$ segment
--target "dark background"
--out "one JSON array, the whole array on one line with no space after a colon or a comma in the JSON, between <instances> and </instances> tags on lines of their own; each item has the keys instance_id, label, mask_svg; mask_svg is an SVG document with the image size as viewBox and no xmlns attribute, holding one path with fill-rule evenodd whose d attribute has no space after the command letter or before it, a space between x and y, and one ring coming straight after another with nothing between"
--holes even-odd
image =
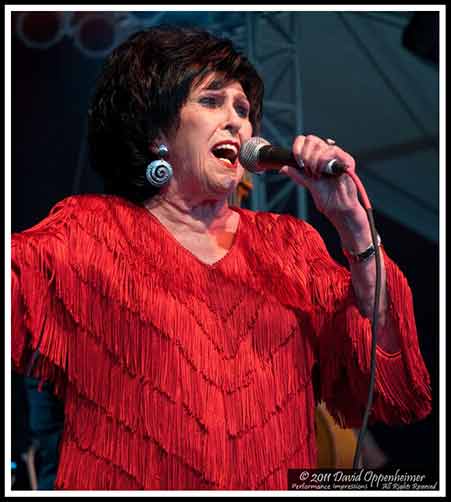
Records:
<instances>
[{"instance_id":1,"label":"dark background","mask_svg":"<svg viewBox=\"0 0 451 502\"><path fill-rule=\"evenodd\" d=\"M86 116L89 98L103 59L88 57L67 37L47 49L28 47L17 35L15 23L18 14L14 14L12 36L12 163L11 224L13 232L21 231L40 221L57 201L73 193L101 192L103 187L98 177L89 170L86 148ZM438 405L439 295L439 258L438 243L430 241L376 211L375 219L389 254L407 277L413 292L420 347L432 379L434 405L432 414L423 421L403 427L389 427L381 424L371 427L372 433L393 464L422 470L438 468ZM20 377L13 376L13 412L12 429L13 457L23 451L27 444L27 407ZM314 209L310 199L309 220L322 234L331 253L338 261L344 263L336 231Z\"/></svg>"}]
</instances>

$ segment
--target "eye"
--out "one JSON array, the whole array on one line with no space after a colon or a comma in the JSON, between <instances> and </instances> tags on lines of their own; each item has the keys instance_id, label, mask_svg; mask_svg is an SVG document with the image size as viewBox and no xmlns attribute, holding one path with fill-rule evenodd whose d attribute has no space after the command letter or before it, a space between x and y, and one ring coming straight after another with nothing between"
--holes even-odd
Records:
<instances>
[{"instance_id":1,"label":"eye","mask_svg":"<svg viewBox=\"0 0 451 502\"><path fill-rule=\"evenodd\" d=\"M249 115L250 109L249 111L249 106L245 104L237 104L235 108L239 116L243 118L247 118Z\"/></svg>"},{"instance_id":2,"label":"eye","mask_svg":"<svg viewBox=\"0 0 451 502\"><path fill-rule=\"evenodd\" d=\"M215 96L204 96L198 99L200 104L210 107L215 107L220 105L220 98Z\"/></svg>"}]
</instances>

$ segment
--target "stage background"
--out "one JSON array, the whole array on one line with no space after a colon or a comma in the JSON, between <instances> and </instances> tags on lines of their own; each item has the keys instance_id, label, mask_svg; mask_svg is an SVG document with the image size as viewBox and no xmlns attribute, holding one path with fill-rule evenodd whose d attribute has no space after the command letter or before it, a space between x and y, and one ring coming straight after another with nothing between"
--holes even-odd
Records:
<instances>
[{"instance_id":1,"label":"stage background","mask_svg":"<svg viewBox=\"0 0 451 502\"><path fill-rule=\"evenodd\" d=\"M374 203L376 223L386 248L408 279L413 291L420 346L432 378L434 405L432 414L422 422L402 427L372 426L372 433L393 464L422 470L438 467L438 360L439 340L438 317L439 302L438 229L438 69L434 41L436 26L434 18L419 22L413 13L368 12L250 13L179 12L169 13L15 13L12 17L12 161L10 166L12 177L11 208L13 233L28 228L46 216L56 202L71 194L103 191L101 180L89 169L86 146L86 115L90 96L103 59L113 46L137 29L163 22L197 25L230 37L257 64L267 83L263 136L286 147L296 133L310 133L333 138L356 157L358 170ZM279 176L266 175L254 181L254 189L245 205L254 209L288 212L306 219L319 229L334 257L344 264L336 232L314 209L310 197L301 189L295 189ZM26 405L20 378L13 377L13 454L23 451L26 442Z\"/></svg>"}]
</instances>

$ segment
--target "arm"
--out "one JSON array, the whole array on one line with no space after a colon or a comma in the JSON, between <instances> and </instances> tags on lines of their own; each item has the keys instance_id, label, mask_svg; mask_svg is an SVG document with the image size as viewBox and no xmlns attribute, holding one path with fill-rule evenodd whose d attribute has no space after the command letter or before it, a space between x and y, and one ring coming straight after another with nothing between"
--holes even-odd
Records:
<instances>
[{"instance_id":1,"label":"arm","mask_svg":"<svg viewBox=\"0 0 451 502\"><path fill-rule=\"evenodd\" d=\"M12 367L16 372L39 379L42 383L47 380L54 383L55 393L59 396L63 395L65 383L65 369L68 347L68 339L58 313L61 309L55 294L55 272L60 264L65 262L67 248L64 231L65 224L71 213L70 201L55 206L49 216L33 227L23 232L12 235L11 244L11 345Z\"/></svg>"},{"instance_id":2,"label":"arm","mask_svg":"<svg viewBox=\"0 0 451 502\"><path fill-rule=\"evenodd\" d=\"M371 320L373 316L374 300L376 281L376 262L374 254L371 258L361 263L350 263L350 269L353 288L360 313L365 317ZM362 209L361 213L348 218L343 217L334 224L340 236L343 248L359 253L365 250L372 243L369 225L365 211ZM395 353L400 351L401 347L400 341L395 331L388 307L386 281L386 271L383 253L381 253L381 298L379 306L378 319L377 344L387 353Z\"/></svg>"},{"instance_id":3,"label":"arm","mask_svg":"<svg viewBox=\"0 0 451 502\"><path fill-rule=\"evenodd\" d=\"M304 221L301 227L292 226L290 239L299 275L306 278L307 291L302 293L301 298L307 296L311 303L312 325L317 341L317 356L320 372L320 395L336 422L347 427L360 427L368 394L371 362L371 348L372 336L370 319L361 314L349 269L336 263L328 253L323 240L316 230ZM400 270L383 249L380 250L385 263L386 287L386 315L390 322L392 335L399 341L399 350L395 353L389 352L378 343L376 351L376 377L373 406L370 422L380 421L391 424L412 422L424 418L431 410L430 378L420 351L416 330L412 294L406 279Z\"/></svg>"},{"instance_id":4,"label":"arm","mask_svg":"<svg viewBox=\"0 0 451 502\"><path fill-rule=\"evenodd\" d=\"M319 339L319 361L321 376L321 395L337 422L346 426L359 427L368 393L371 353L371 323L375 286L375 257L365 262L350 265L350 270L340 266L331 259L317 231L306 231L302 244L308 264L308 274L315 315L315 329ZM373 411L370 422L378 420L388 423L406 423L423 418L431 411L430 379L418 346L411 291L405 278L399 269L381 248L383 265L382 276L382 297L376 356L376 380ZM337 178L323 178L319 173L322 166L335 157L351 170L355 169L354 159L344 151L313 136L298 136L293 146L293 154L305 165L302 173L288 166L280 169L309 190L318 210L324 214L335 227L341 238L343 247L356 252L366 249L371 241L369 226L365 210L361 205L352 179L345 174Z\"/></svg>"},{"instance_id":5,"label":"arm","mask_svg":"<svg viewBox=\"0 0 451 502\"><path fill-rule=\"evenodd\" d=\"M310 192L319 211L325 215L338 231L342 243L342 247L355 253L359 253L368 248L372 241L367 215L359 200L356 188L351 178L345 174L336 178L327 178L320 176L321 169L330 159L335 158L345 165L349 171L355 171L355 160L346 152L336 146L330 144L315 136L298 136L293 145L293 153L295 157L304 167L303 174L286 165L281 171L287 174L296 182L306 187ZM374 298L376 282L376 264L374 256L362 263L350 264L352 283L358 307L362 315L371 320L373 316ZM393 328L393 324L387 309L386 274L384 259L381 253L381 300L379 305L377 342L380 347L388 353L394 353L400 351L400 343Z\"/></svg>"}]
</instances>

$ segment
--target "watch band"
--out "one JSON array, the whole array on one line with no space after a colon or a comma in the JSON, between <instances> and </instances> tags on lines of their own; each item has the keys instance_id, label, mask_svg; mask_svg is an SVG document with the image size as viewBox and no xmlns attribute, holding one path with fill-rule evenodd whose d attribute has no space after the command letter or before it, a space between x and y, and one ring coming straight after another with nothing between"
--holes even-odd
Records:
<instances>
[{"instance_id":1,"label":"watch band","mask_svg":"<svg viewBox=\"0 0 451 502\"><path fill-rule=\"evenodd\" d=\"M352 264L365 262L375 254L375 248L372 242L369 247L363 251L359 253L354 253L342 247L342 251L344 255L348 260ZM378 233L377 235L377 246L379 247L381 244L381 239Z\"/></svg>"}]
</instances>

